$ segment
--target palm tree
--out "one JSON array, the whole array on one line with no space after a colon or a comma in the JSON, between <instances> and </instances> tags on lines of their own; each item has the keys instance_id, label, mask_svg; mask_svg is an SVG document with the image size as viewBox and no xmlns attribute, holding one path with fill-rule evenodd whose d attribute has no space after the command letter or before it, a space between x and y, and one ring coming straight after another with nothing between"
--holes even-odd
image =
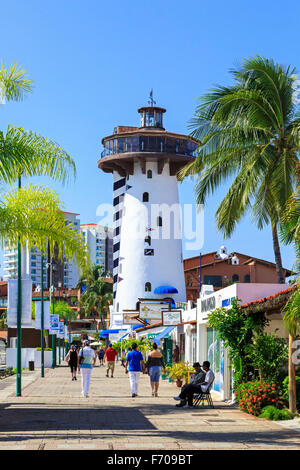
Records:
<instances>
[{"instance_id":1,"label":"palm tree","mask_svg":"<svg viewBox=\"0 0 300 470\"><path fill-rule=\"evenodd\" d=\"M229 178L234 178L231 187L216 212L217 227L228 237L232 234L237 224L249 209L259 229L270 223L272 230L273 244L278 282L285 283L278 236L278 229L282 211L299 178L299 165L298 152L300 148L300 113L295 97L296 79L295 70L275 63L270 59L257 56L244 61L240 69L232 71L236 83L230 87L218 87L202 97L191 124L192 135L201 142L196 160L183 169L179 174L180 181L189 174L200 175L196 187L197 203L204 203L207 196Z\"/></svg>"},{"instance_id":2,"label":"palm tree","mask_svg":"<svg viewBox=\"0 0 300 470\"><path fill-rule=\"evenodd\" d=\"M72 231L70 227L66 226L61 213L61 204L54 192L41 186L30 186L21 189L21 177L29 177L43 175L65 183L70 175L76 177L76 168L75 163L69 155L56 143L31 131L9 126L5 134L0 130L0 182L7 184L12 184L19 179L19 190L13 190L4 195L0 203L0 235L2 239L17 244L18 239L23 247L28 243L44 251L49 243L52 254L56 243L60 246L60 256L77 257L80 264L84 264L86 253L85 247L78 234ZM26 71L13 63L8 70L2 65L0 72L0 99L9 101L13 100L18 101L24 98L25 94L33 90L33 81L26 76Z\"/></svg>"},{"instance_id":3,"label":"palm tree","mask_svg":"<svg viewBox=\"0 0 300 470\"><path fill-rule=\"evenodd\" d=\"M109 307L113 301L113 294L112 296L113 289L112 284L108 283L103 277L103 272L101 266L94 265L84 273L77 284L77 288L85 288L80 300L80 306L84 311L86 316L88 317L96 310L102 322L102 326L105 327L104 319L107 318L109 311Z\"/></svg>"},{"instance_id":4,"label":"palm tree","mask_svg":"<svg viewBox=\"0 0 300 470\"><path fill-rule=\"evenodd\" d=\"M33 187L21 189L21 176L29 177L43 175L65 182L70 173L76 174L75 163L63 149L53 141L21 128L9 126L6 133L0 132L0 182L12 184L18 180L18 191L12 191L1 201L3 221L3 227L8 227L11 215L8 209L12 209L15 223L16 232L8 231L3 232L5 241L16 242L18 249L17 331L17 396L21 396L21 246L28 243L35 248L39 247L43 256L47 247L53 257L55 244L58 240L60 246L59 258L71 254L83 259L85 252L84 246L75 233L73 235L70 228L62 227L65 223L58 207L54 194L39 187L34 190ZM24 95L32 90L32 80L26 77L26 72L13 64L9 70L2 68L0 72L0 102L23 99ZM23 221L27 228L27 235L25 239L22 227L22 218L26 216L22 212L31 201L34 208L33 218L27 213L28 219ZM30 220L34 226L28 225ZM52 211L48 210L51 205Z\"/></svg>"},{"instance_id":5,"label":"palm tree","mask_svg":"<svg viewBox=\"0 0 300 470\"><path fill-rule=\"evenodd\" d=\"M296 413L296 376L295 365L293 361L293 355L296 348L295 347L296 336L300 333L300 275L298 278L298 287L296 291L289 300L284 309L284 323L289 333L289 408L292 413ZM297 259L296 269L299 276L300 258L300 186L298 186L296 190L289 199L282 217L281 238L286 243L294 243L295 246Z\"/></svg>"}]
</instances>

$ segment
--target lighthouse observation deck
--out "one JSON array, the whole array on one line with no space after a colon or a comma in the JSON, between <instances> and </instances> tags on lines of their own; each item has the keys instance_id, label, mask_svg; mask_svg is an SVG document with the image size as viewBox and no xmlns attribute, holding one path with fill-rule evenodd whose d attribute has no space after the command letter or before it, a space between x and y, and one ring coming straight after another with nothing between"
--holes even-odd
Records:
<instances>
[{"instance_id":1,"label":"lighthouse observation deck","mask_svg":"<svg viewBox=\"0 0 300 470\"><path fill-rule=\"evenodd\" d=\"M165 131L162 117L166 109L151 106L138 109L141 116L141 127L134 127L118 126L113 134L102 139L104 148L97 166L105 172L109 172L118 171L121 176L133 174L134 168L134 162L139 161L143 170L147 160L157 161L158 167L158 173L161 173L164 164L168 161L170 168L170 174L175 175L179 170L196 157L196 153L199 143L196 139L183 135Z\"/></svg>"}]
</instances>

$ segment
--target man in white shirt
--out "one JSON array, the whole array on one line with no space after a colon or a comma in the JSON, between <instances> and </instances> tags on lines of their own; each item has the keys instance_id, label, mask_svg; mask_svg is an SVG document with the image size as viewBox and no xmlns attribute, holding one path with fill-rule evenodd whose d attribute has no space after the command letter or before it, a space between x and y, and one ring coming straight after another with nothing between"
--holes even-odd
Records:
<instances>
[{"instance_id":1,"label":"man in white shirt","mask_svg":"<svg viewBox=\"0 0 300 470\"><path fill-rule=\"evenodd\" d=\"M96 355L93 349L89 347L89 341L84 339L83 344L83 348L80 349L79 354L79 363L78 370L80 370L81 374L82 395L87 398L90 384L90 379L92 370L95 365L96 359Z\"/></svg>"},{"instance_id":2,"label":"man in white shirt","mask_svg":"<svg viewBox=\"0 0 300 470\"><path fill-rule=\"evenodd\" d=\"M200 384L196 385L192 384L189 385L181 392L180 397L181 400L179 404L176 405L176 407L183 407L186 405L186 401L188 401L188 406L193 407L193 395L196 393L207 392L213 382L215 378L213 371L210 368L210 361L204 361L202 367L205 372L205 377L204 381Z\"/></svg>"}]
</instances>

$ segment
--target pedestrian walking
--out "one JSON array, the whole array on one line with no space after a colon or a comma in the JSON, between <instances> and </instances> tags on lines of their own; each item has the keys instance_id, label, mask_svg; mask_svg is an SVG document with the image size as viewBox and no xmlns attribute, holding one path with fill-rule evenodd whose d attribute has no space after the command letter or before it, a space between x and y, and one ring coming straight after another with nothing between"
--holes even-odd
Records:
<instances>
[{"instance_id":1,"label":"pedestrian walking","mask_svg":"<svg viewBox=\"0 0 300 470\"><path fill-rule=\"evenodd\" d=\"M87 398L89 390L91 374L92 370L95 365L96 360L96 356L95 352L89 345L89 340L83 340L83 346L79 352L79 361L78 368L81 372L82 395Z\"/></svg>"},{"instance_id":2,"label":"pedestrian walking","mask_svg":"<svg viewBox=\"0 0 300 470\"><path fill-rule=\"evenodd\" d=\"M76 381L77 379L76 375L78 366L78 354L77 350L76 345L72 345L65 359L66 363L67 361L70 368L72 377L72 381Z\"/></svg>"},{"instance_id":3,"label":"pedestrian walking","mask_svg":"<svg viewBox=\"0 0 300 470\"><path fill-rule=\"evenodd\" d=\"M106 377L109 377L109 369L111 372L111 378L113 378L114 371L115 365L115 359L117 358L118 354L116 350L112 348L112 344L110 342L109 346L105 352L105 358L107 365L106 373Z\"/></svg>"},{"instance_id":4,"label":"pedestrian walking","mask_svg":"<svg viewBox=\"0 0 300 470\"><path fill-rule=\"evenodd\" d=\"M143 373L145 370L144 359L141 353L137 349L137 344L133 342L132 347L132 351L129 352L126 357L125 370L125 374L129 373L130 384L131 388L132 397L138 396L138 386L140 374L141 370Z\"/></svg>"},{"instance_id":5,"label":"pedestrian walking","mask_svg":"<svg viewBox=\"0 0 300 470\"><path fill-rule=\"evenodd\" d=\"M98 352L98 358L100 363L100 367L101 365L104 366L104 360L105 352L102 346L101 347Z\"/></svg>"},{"instance_id":6,"label":"pedestrian walking","mask_svg":"<svg viewBox=\"0 0 300 470\"><path fill-rule=\"evenodd\" d=\"M173 351L172 358L174 363L178 363L180 359L180 352L179 347L180 346L176 345Z\"/></svg>"},{"instance_id":7,"label":"pedestrian walking","mask_svg":"<svg viewBox=\"0 0 300 470\"><path fill-rule=\"evenodd\" d=\"M162 353L158 350L158 346L154 341L152 348L153 348L149 355L146 363L146 367L148 371L150 377L150 381L152 392L152 396L158 397L159 382L162 368L165 370L165 366Z\"/></svg>"}]
</instances>

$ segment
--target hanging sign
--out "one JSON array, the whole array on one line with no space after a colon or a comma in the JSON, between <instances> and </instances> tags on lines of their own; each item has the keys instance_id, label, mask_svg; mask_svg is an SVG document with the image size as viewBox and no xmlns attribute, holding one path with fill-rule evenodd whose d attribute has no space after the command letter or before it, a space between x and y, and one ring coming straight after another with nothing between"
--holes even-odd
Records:
<instances>
[{"instance_id":1,"label":"hanging sign","mask_svg":"<svg viewBox=\"0 0 300 470\"><path fill-rule=\"evenodd\" d=\"M164 311L162 312L163 316L163 326L175 326L182 322L181 317L181 310L171 310L169 311Z\"/></svg>"},{"instance_id":2,"label":"hanging sign","mask_svg":"<svg viewBox=\"0 0 300 470\"><path fill-rule=\"evenodd\" d=\"M50 302L48 301L44 301L44 329L49 331L50 327ZM35 306L35 329L41 329L41 301L36 301L34 302Z\"/></svg>"},{"instance_id":3,"label":"hanging sign","mask_svg":"<svg viewBox=\"0 0 300 470\"><path fill-rule=\"evenodd\" d=\"M54 314L50 315L50 323L49 334L57 334L59 331L59 315L57 314Z\"/></svg>"},{"instance_id":4,"label":"hanging sign","mask_svg":"<svg viewBox=\"0 0 300 470\"><path fill-rule=\"evenodd\" d=\"M162 319L162 309L164 309L168 308L165 304L151 303L140 303L140 318L143 319L154 320L161 321Z\"/></svg>"},{"instance_id":5,"label":"hanging sign","mask_svg":"<svg viewBox=\"0 0 300 470\"><path fill-rule=\"evenodd\" d=\"M21 327L26 327L24 326L31 327L32 325L32 282L29 278L21 281ZM7 323L8 327L17 327L17 287L18 279L8 279L8 295L7 318Z\"/></svg>"},{"instance_id":6,"label":"hanging sign","mask_svg":"<svg viewBox=\"0 0 300 470\"><path fill-rule=\"evenodd\" d=\"M134 324L134 325L138 323L137 316L139 315L139 311L123 311L123 324L125 325L130 324Z\"/></svg>"},{"instance_id":7,"label":"hanging sign","mask_svg":"<svg viewBox=\"0 0 300 470\"><path fill-rule=\"evenodd\" d=\"M59 325L59 331L58 336L60 339L64 339L64 321L62 320L60 320Z\"/></svg>"}]
</instances>

